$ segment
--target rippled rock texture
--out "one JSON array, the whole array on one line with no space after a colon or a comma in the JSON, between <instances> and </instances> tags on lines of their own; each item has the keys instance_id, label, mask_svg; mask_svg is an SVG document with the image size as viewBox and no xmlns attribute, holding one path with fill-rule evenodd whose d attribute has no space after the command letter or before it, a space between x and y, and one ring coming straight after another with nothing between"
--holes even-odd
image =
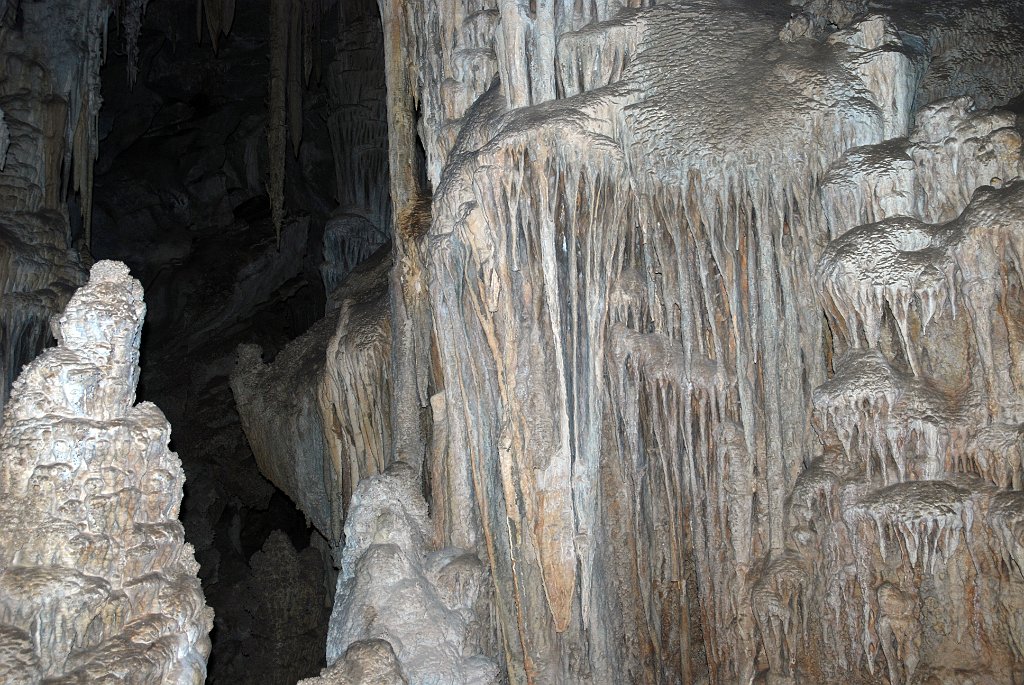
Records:
<instances>
[{"instance_id":1,"label":"rippled rock texture","mask_svg":"<svg viewBox=\"0 0 1024 685\"><path fill-rule=\"evenodd\" d=\"M477 622L449 629L512 683L927 683L1024 681L1024 532L1021 494L1024 412L1021 133L1014 103L1024 74L1024 10L1019 3L820 0L791 4L685 0L657 3L383 0L393 242L388 315L374 325L389 352L355 367L372 336L349 337L347 362L330 364L336 340L356 329L328 317L322 331L269 365L245 349L233 383L259 461L331 539L341 570L323 678L342 679L364 656L384 675L395 665L410 684L475 678L443 649L422 656L440 641L406 615L411 604L442 623L453 617L421 597L441 595L431 560L451 549L480 563L488 586ZM347 647L383 637L391 650L376 642L350 664Z\"/></svg>"},{"instance_id":2,"label":"rippled rock texture","mask_svg":"<svg viewBox=\"0 0 1024 685\"><path fill-rule=\"evenodd\" d=\"M170 427L160 410L150 403L135 404L140 340L145 308L141 286L120 262L100 261L92 267L89 283L75 293L55 328L58 344L27 366L14 385L0 436L0 643L0 681L12 683L87 683L112 681L130 683L202 683L205 679L213 616L204 599L197 576L198 566L178 520L184 478L178 457L168 450Z\"/></svg>"},{"instance_id":3,"label":"rippled rock texture","mask_svg":"<svg viewBox=\"0 0 1024 685\"><path fill-rule=\"evenodd\" d=\"M439 544L477 550L493 581L492 644L512 682L926 682L960 672L995 682L1020 678L1020 569L1005 560L1019 537L1010 499L991 516L1000 488L1015 487L1022 386L1019 293L1020 136L1014 112L988 109L1017 95L1021 67L1020 7L999 3L884 4L810 2L798 7L690 1L624 8L611 3L383 3L384 17L411 16L398 54L389 51L389 85L413 82L432 198L429 231L396 233L403 311L430 310L433 349L392 376L395 398L413 389L434 420L423 470ZM398 175L392 154L392 183L398 223L420 189ZM392 146L402 142L402 100L393 96Z\"/></svg>"}]
</instances>

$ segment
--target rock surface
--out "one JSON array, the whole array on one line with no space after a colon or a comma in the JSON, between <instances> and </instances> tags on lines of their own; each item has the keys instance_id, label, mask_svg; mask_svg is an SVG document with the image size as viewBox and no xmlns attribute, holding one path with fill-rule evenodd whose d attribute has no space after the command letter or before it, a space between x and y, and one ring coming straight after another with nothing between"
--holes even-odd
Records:
<instances>
[{"instance_id":1,"label":"rock surface","mask_svg":"<svg viewBox=\"0 0 1024 685\"><path fill-rule=\"evenodd\" d=\"M199 585L197 565L178 518L184 479L177 456L168 450L170 426L154 404L135 404L140 338L145 308L141 286L120 262L99 261L92 268L89 283L75 293L55 328L58 345L29 364L14 384L0 436L0 632L3 636L0 678L5 682L52 682L201 683L205 680L212 616Z\"/></svg>"},{"instance_id":2,"label":"rock surface","mask_svg":"<svg viewBox=\"0 0 1024 685\"><path fill-rule=\"evenodd\" d=\"M176 10L147 43L142 1L122 3L131 94L114 96L99 168L98 249L128 243L168 314L160 318L162 372L151 378L191 427L181 435L198 466L185 517L212 596L253 595L217 618L228 683L251 661L268 680L311 674L327 611L316 581L321 552L340 566L323 674L312 682L723 683L1024 682L1024 260L1024 197L1019 96L1024 70L1024 7L1000 0L521 2L517 0L385 0L359 3L202 1L198 9L221 63L199 48L177 48ZM62 197L70 177L89 216L99 36L109 5L50 0L0 5L0 40L9 48L1 94L2 228L0 346L8 374L45 342L45 322L83 272L80 229ZM123 603L89 604L100 590L75 576L88 622L51 623L61 633L41 648L21 613L0 619L0 663L30 673L107 667L159 631L147 623L125 639L100 632L126 630ZM56 527L18 550L0 576L1 598L18 594L25 558L63 564L70 540L85 539L88 568L111 563L91 527L102 522L119 535L125 488L109 468L85 481L80 506L30 498L11 515L84 516L83 530ZM87 425L157 421L132 403L136 372L85 394L93 362L70 359L71 334L46 360L68 359L73 369L8 412L100 412ZM259 468L301 508L318 533L289 529L240 437L243 426ZM0 486L57 491L71 477L48 461ZM144 668L164 674L158 655L179 648L189 670L206 649L190 631L185 642L161 641ZM76 40L63 52L39 32L43 9L60 10ZM319 41L324 9L339 12L337 37ZM239 412L232 414L226 381L235 344L245 339L230 384ZM139 181L152 156L174 160L157 177Z\"/></svg>"},{"instance_id":3,"label":"rock surface","mask_svg":"<svg viewBox=\"0 0 1024 685\"><path fill-rule=\"evenodd\" d=\"M391 326L387 316L389 256L383 252L351 273L345 284L335 290L328 314L301 336L287 345L270 364L263 363L259 346L240 346L236 366L231 375L231 388L246 435L262 472L294 501L339 554L342 543L345 514L357 483L363 478L383 471L392 460L390 424L391 392L389 368L391 348Z\"/></svg>"},{"instance_id":4,"label":"rock surface","mask_svg":"<svg viewBox=\"0 0 1024 685\"><path fill-rule=\"evenodd\" d=\"M381 639L391 646L403 677L412 685L444 682L487 685L499 682L497 665L479 653L479 622L485 612L487 590L484 569L475 555L452 547L431 553L429 522L416 471L404 462L395 462L380 474L362 480L353 495L345 527L345 545L327 645L328 663L349 669L354 646L368 639Z\"/></svg>"},{"instance_id":5,"label":"rock surface","mask_svg":"<svg viewBox=\"0 0 1024 685\"><path fill-rule=\"evenodd\" d=\"M347 644L383 636L408 682L462 679L435 649L430 672L420 650L439 641L407 615L410 605L432 611L426 549L466 549L485 561L493 591L488 612L464 634L514 682L926 682L952 678L1020 680L1019 499L999 490L1021 487L1021 338L1021 135L1013 112L990 108L1015 96L1023 63L1020 11L1001 3L941 2L926 14L918 3L805 2L799 8L692 0L647 6L434 2L383 2L393 228L389 373L390 413L390 455L410 483L386 473L356 486L348 516L327 656L341 676ZM316 414L319 429L264 432L308 436L283 449L263 438L266 468L301 474L361 426L358 416L338 414L336 436L322 430L324 412L252 403L248 424ZM348 496L322 493L285 474L304 509L337 525ZM265 380L250 387L302 389L300 373L280 378L249 363ZM407 511L419 482L428 495L431 519ZM316 363L314 377L349 380L353 372ZM363 384L353 397L374 396Z\"/></svg>"},{"instance_id":6,"label":"rock surface","mask_svg":"<svg viewBox=\"0 0 1024 685\"><path fill-rule=\"evenodd\" d=\"M1020 136L1013 114L988 109L1017 95L1022 65L1019 7L1011 3L809 2L797 10L777 4L679 2L645 6L437 2L383 3L385 34L399 36L387 54L396 228L420 189L397 169L416 146L402 116L417 116L432 197L428 232L394 230L403 300L393 311L396 332L412 311L430 311L431 346L414 363L394 362L393 396L418 398L392 421L429 407L434 418L422 471L440 544L477 550L494 584L491 643L512 682L911 682L956 671L1007 682L1020 677L1016 613L1020 578L1002 563L1005 536L985 516L998 487L1015 482L1021 386L1018 246ZM415 83L413 102L402 101L402 83Z\"/></svg>"}]
</instances>

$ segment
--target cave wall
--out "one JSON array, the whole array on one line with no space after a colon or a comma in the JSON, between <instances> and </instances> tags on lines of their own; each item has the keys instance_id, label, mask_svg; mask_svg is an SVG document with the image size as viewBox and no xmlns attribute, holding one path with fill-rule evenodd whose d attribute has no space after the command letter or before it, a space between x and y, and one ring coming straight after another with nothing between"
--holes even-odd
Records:
<instances>
[{"instance_id":1,"label":"cave wall","mask_svg":"<svg viewBox=\"0 0 1024 685\"><path fill-rule=\"evenodd\" d=\"M77 286L84 283L89 260L80 212L88 218L91 205L92 169L98 150L97 116L100 108L99 75L111 7L105 2L78 2L55 0L46 2L4 2L0 9L0 45L3 53L0 94L3 122L0 149L0 342L0 407L7 401L10 386L23 365L33 359L50 342L49 319L60 312Z\"/></svg>"},{"instance_id":2,"label":"cave wall","mask_svg":"<svg viewBox=\"0 0 1024 685\"><path fill-rule=\"evenodd\" d=\"M410 321L410 341L395 358L396 436L418 434L403 424L428 405L445 416L423 463L439 544L475 549L488 566L495 591L492 621L504 668L512 682L746 682L756 676L807 681L949 680L957 669L994 682L1019 677L1019 569L1004 559L1020 542L1012 481L1020 456L1017 292L1019 137L1013 113L968 111L1008 102L1019 91L1021 68L1018 7L999 3L946 3L926 17L913 2L879 6L812 2L803 8L688 2L629 8L608 4L382 2L387 50L397 254L393 327ZM401 232L403 213L424 191L408 172L418 137L425 152L432 216L428 233ZM416 309L430 311L433 351L417 346ZM859 224L904 214L930 225L898 220L860 229Z\"/></svg>"},{"instance_id":3,"label":"cave wall","mask_svg":"<svg viewBox=\"0 0 1024 685\"><path fill-rule=\"evenodd\" d=\"M1021 674L1020 468L1021 464L1020 266L1021 135L1013 105L1024 66L1021 8L1000 2L943 3L926 14L917 3L808 2L801 5L687 2L619 4L427 2L382 2L392 231L388 372L371 378L344 364L329 368L328 330L348 330L329 318L301 346L317 384L351 388L349 413L319 407L291 356L267 366L245 351L235 386L262 463L343 550L325 679L350 672L347 648L384 635L393 649L364 648L388 674L395 659L409 683L445 676L447 665L425 670L380 582L420 582L424 559L448 548L483 561L493 594L472 643L513 682L960 682L1016 682ZM360 517L358 479L392 463L417 475L429 508L429 525L384 511L372 532L339 532L341 514ZM381 435L349 470L332 458L355 435ZM390 435L365 430L366 411L380 419L379 382L390 395ZM374 475L365 486L383 503L410 485ZM302 486L323 469L333 490ZM387 558L402 572L375 583ZM430 530L423 543L408 543L409 528Z\"/></svg>"}]
</instances>

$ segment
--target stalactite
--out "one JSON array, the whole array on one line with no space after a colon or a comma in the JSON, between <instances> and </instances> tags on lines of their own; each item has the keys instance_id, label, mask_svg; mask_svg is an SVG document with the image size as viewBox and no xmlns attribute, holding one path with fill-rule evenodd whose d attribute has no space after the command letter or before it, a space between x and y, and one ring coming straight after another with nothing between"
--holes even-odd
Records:
<instances>
[{"instance_id":1,"label":"stalactite","mask_svg":"<svg viewBox=\"0 0 1024 685\"><path fill-rule=\"evenodd\" d=\"M291 21L290 17L292 0L271 0L270 25L269 111L268 129L269 173L268 191L270 198L272 219L279 242L284 219L284 192L286 152L286 106L288 86L287 78L289 50L288 46Z\"/></svg>"},{"instance_id":2,"label":"stalactite","mask_svg":"<svg viewBox=\"0 0 1024 685\"><path fill-rule=\"evenodd\" d=\"M4 114L2 109L0 109L0 172L4 171L7 160L7 154L10 143L10 132L4 118Z\"/></svg>"},{"instance_id":3,"label":"stalactite","mask_svg":"<svg viewBox=\"0 0 1024 685\"><path fill-rule=\"evenodd\" d=\"M124 0L122 23L125 34L124 38L128 60L127 68L128 76L128 83L130 88L134 87L138 74L138 66L139 52L138 43L146 10L149 0Z\"/></svg>"},{"instance_id":4,"label":"stalactite","mask_svg":"<svg viewBox=\"0 0 1024 685\"><path fill-rule=\"evenodd\" d=\"M312 46L318 45L319 20L326 8L319 0L271 0L269 49L270 61L268 95L269 107L268 135L269 169L268 192L270 196L272 220L279 239L285 217L284 196L286 149L289 139L294 156L298 157L303 125L303 84L307 82L313 65ZM229 3L233 11L233 0Z\"/></svg>"},{"instance_id":5,"label":"stalactite","mask_svg":"<svg viewBox=\"0 0 1024 685\"><path fill-rule=\"evenodd\" d=\"M197 37L201 39L203 31L203 18L205 13L205 25L215 53L218 51L221 36L229 33L234 20L235 6L236 0L196 0L196 27Z\"/></svg>"},{"instance_id":6,"label":"stalactite","mask_svg":"<svg viewBox=\"0 0 1024 685\"><path fill-rule=\"evenodd\" d=\"M303 60L305 20L304 0L291 0L287 38L286 77L287 124L293 155L297 157L302 136L302 102Z\"/></svg>"}]
</instances>

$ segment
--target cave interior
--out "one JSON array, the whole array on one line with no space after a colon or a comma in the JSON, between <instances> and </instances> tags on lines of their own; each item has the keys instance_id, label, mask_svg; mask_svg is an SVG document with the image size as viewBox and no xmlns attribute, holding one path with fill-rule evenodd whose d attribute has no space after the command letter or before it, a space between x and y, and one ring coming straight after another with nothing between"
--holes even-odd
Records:
<instances>
[{"instance_id":1,"label":"cave interior","mask_svg":"<svg viewBox=\"0 0 1024 685\"><path fill-rule=\"evenodd\" d=\"M1024 0L194 0L0 0L0 683L164 683L352 685L656 684L1024 685Z\"/></svg>"}]
</instances>

